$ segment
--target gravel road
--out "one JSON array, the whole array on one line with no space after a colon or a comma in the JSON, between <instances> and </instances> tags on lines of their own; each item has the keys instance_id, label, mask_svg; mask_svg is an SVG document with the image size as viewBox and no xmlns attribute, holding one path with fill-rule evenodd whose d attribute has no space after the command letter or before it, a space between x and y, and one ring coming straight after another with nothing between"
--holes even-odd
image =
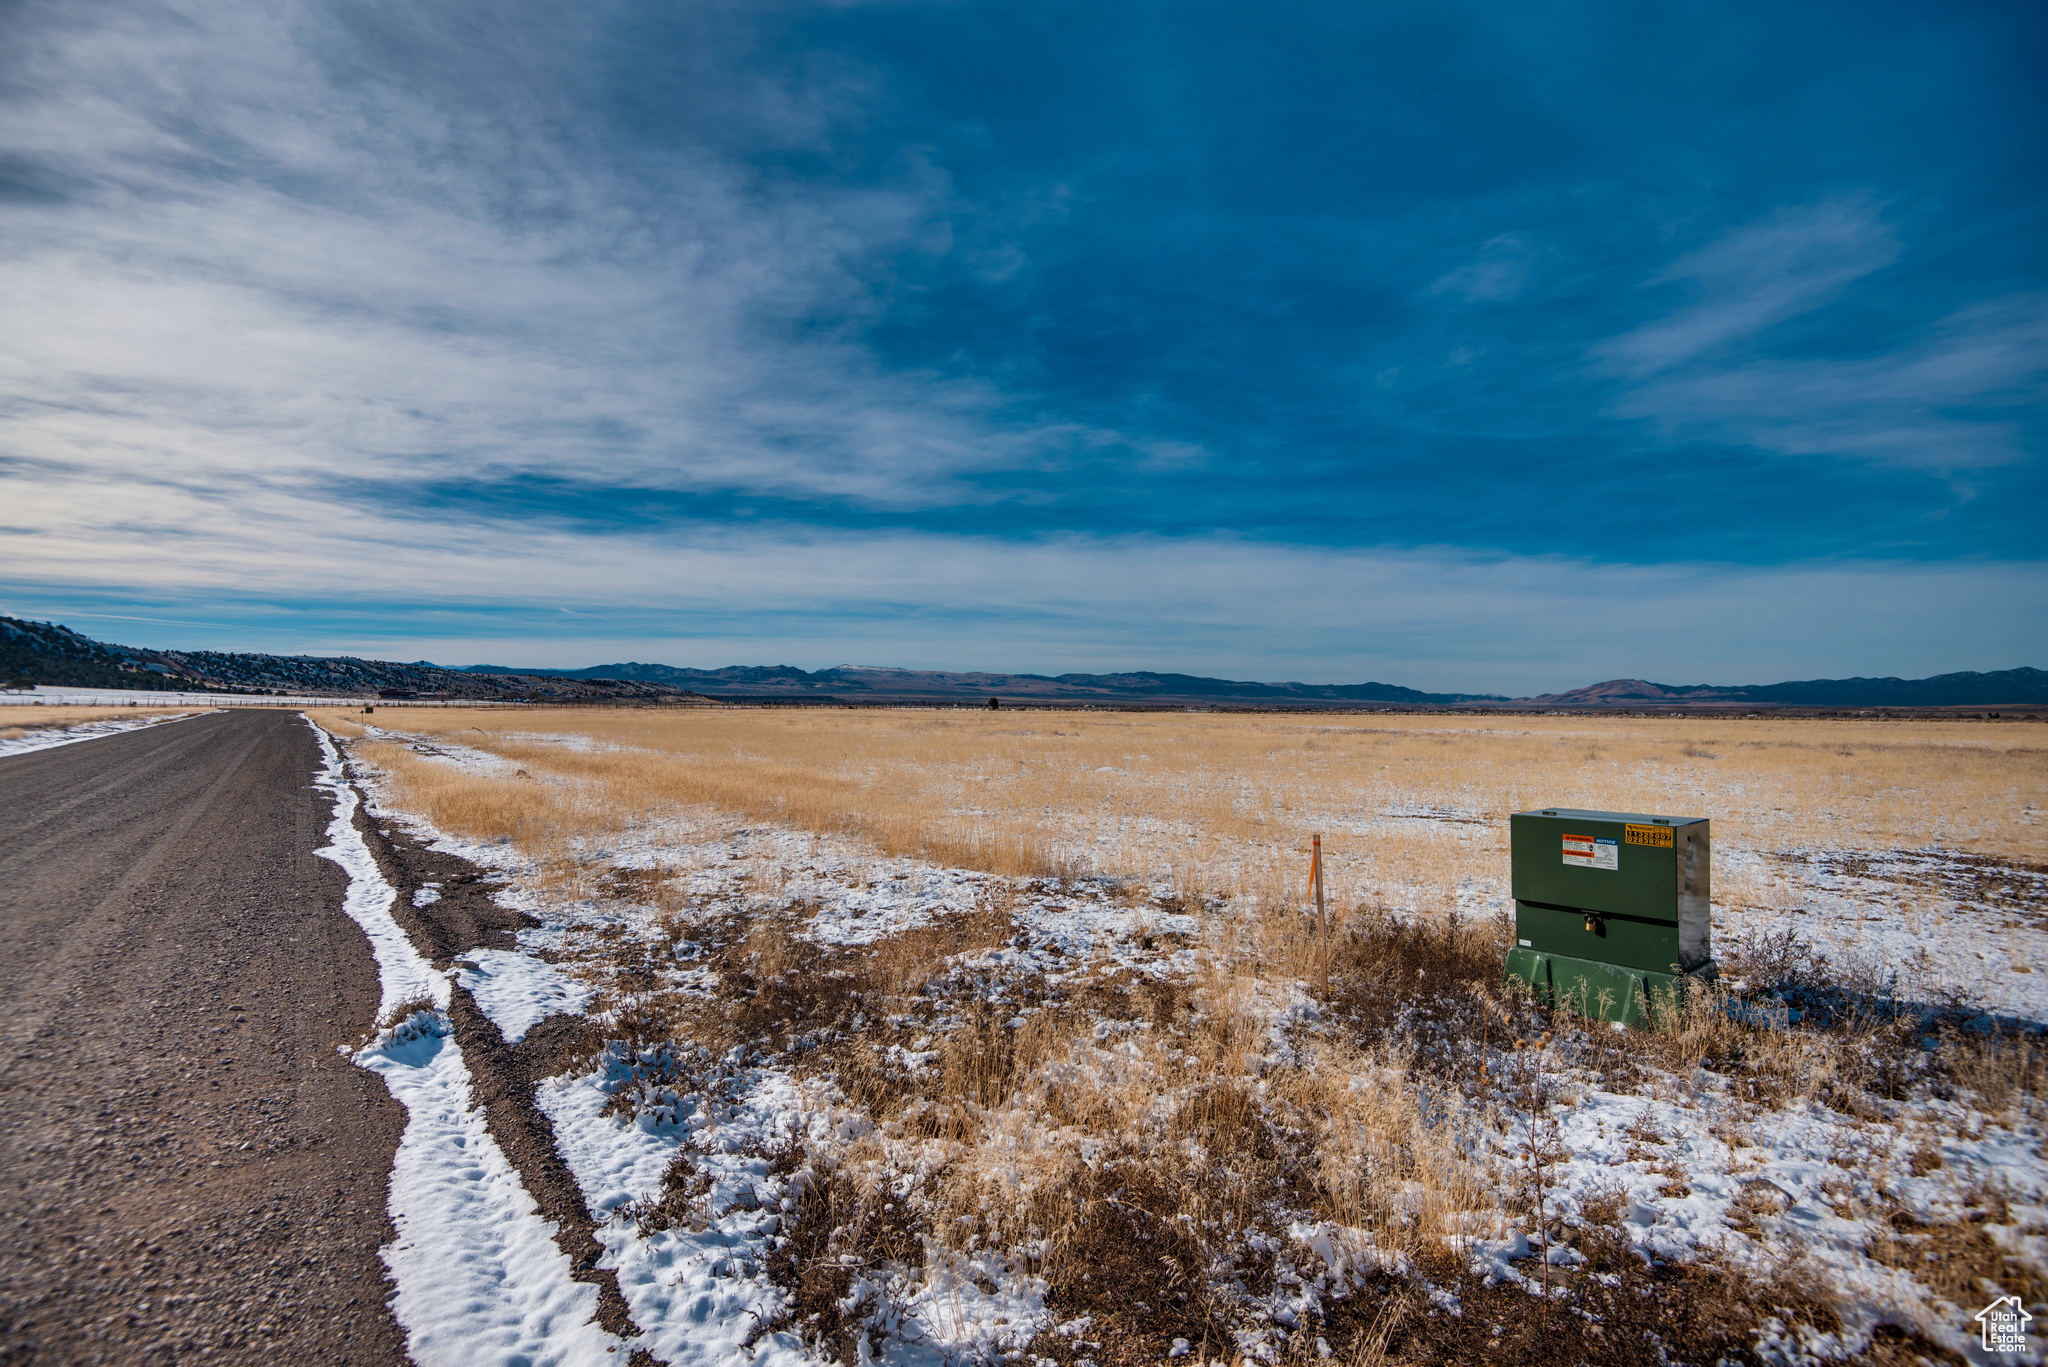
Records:
<instances>
[{"instance_id":1,"label":"gravel road","mask_svg":"<svg viewBox=\"0 0 2048 1367\"><path fill-rule=\"evenodd\" d=\"M310 786L319 751L306 723L292 712L238 710L0 760L0 1271L0 1364L209 1362L383 1364L404 1362L401 1333L383 1304L386 1182L405 1116L378 1079L335 1051L371 1028L379 982L367 939L341 909L346 876L312 852L324 844L331 803Z\"/></svg>"}]
</instances>

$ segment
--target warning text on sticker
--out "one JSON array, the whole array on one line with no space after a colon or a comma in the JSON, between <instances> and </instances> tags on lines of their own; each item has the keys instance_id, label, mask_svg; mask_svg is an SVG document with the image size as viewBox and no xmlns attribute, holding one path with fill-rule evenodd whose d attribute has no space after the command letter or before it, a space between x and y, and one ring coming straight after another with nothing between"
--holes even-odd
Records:
<instances>
[{"instance_id":1,"label":"warning text on sticker","mask_svg":"<svg viewBox=\"0 0 2048 1367\"><path fill-rule=\"evenodd\" d=\"M1618 869L1618 843L1610 837L1597 837L1586 835L1565 834L1562 838L1563 863L1567 865L1612 870Z\"/></svg>"}]
</instances>

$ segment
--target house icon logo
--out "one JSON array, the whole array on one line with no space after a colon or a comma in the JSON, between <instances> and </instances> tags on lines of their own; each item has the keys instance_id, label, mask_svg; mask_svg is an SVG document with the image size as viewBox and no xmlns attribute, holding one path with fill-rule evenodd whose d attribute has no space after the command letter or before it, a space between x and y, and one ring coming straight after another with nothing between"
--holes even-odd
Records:
<instances>
[{"instance_id":1,"label":"house icon logo","mask_svg":"<svg viewBox=\"0 0 2048 1367\"><path fill-rule=\"evenodd\" d=\"M1980 1324L1982 1349L1988 1353L2025 1353L2028 1347L2027 1326L2034 1317L2026 1309L2017 1295L2007 1295L1996 1300L1974 1317Z\"/></svg>"}]
</instances>

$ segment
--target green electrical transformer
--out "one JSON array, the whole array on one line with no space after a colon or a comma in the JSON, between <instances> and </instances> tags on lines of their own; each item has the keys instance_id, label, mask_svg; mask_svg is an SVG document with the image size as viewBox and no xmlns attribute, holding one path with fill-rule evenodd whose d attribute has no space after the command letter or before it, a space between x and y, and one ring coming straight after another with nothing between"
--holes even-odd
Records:
<instances>
[{"instance_id":1,"label":"green electrical transformer","mask_svg":"<svg viewBox=\"0 0 2048 1367\"><path fill-rule=\"evenodd\" d=\"M1674 1002L1684 979L1712 979L1710 822L1706 819L1558 808L1511 815L1512 892L1516 914L1516 944L1507 955L1506 974L1527 983L1541 1002L1574 1008L1593 1018L1647 1025L1659 1004Z\"/></svg>"}]
</instances>

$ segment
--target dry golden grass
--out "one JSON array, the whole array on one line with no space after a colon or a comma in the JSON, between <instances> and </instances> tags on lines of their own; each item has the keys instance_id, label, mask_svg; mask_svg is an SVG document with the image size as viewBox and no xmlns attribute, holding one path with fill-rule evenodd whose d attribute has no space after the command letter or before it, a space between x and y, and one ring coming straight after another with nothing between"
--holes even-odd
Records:
<instances>
[{"instance_id":1,"label":"dry golden grass","mask_svg":"<svg viewBox=\"0 0 2048 1367\"><path fill-rule=\"evenodd\" d=\"M0 705L0 739L11 739L37 731L108 719L132 719L189 713L197 709L190 707L143 705L133 706Z\"/></svg>"},{"instance_id":2,"label":"dry golden grass","mask_svg":"<svg viewBox=\"0 0 2048 1367\"><path fill-rule=\"evenodd\" d=\"M514 772L503 775L474 773L421 758L409 745L383 740L358 740L350 753L390 773L408 807L429 814L439 828L474 839L494 840L505 836L541 858L557 853L567 839L614 829L620 809L598 802L585 786L542 783Z\"/></svg>"},{"instance_id":3,"label":"dry golden grass","mask_svg":"<svg viewBox=\"0 0 2048 1367\"><path fill-rule=\"evenodd\" d=\"M1401 715L1299 716L734 709L683 711L415 711L401 718L407 733L457 740L569 785L555 794L416 777L408 765L401 782L440 785L427 809L468 835L525 837L547 822L550 803L583 830L613 828L685 806L709 805L747 820L863 837L882 851L1003 874L1106 874L1163 883L1185 898L1250 896L1267 905L1299 901L1305 837L1324 831L1332 899L1426 909L1457 905L1459 892L1501 892L1508 812L1559 805L1712 816L1719 850L1884 850L1933 846L2040 864L2048 855L2048 734L2022 724L1869 720L1733 720ZM1762 906L1789 872L1717 868L1717 900ZM318 715L348 733L356 717Z\"/></svg>"}]
</instances>

